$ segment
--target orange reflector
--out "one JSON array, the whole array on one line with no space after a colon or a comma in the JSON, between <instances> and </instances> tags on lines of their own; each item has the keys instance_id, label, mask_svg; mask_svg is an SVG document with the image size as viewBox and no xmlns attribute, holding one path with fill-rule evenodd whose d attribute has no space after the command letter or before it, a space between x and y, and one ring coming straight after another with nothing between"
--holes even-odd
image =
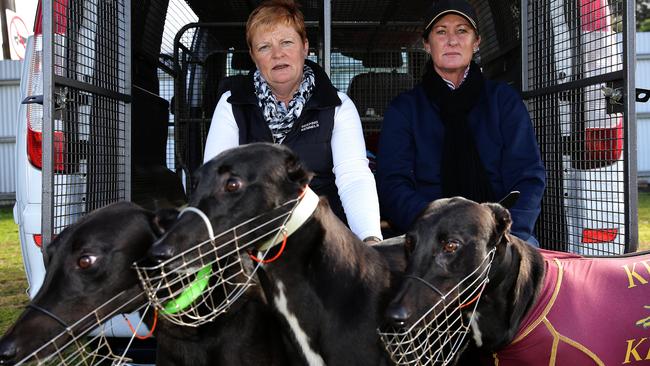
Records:
<instances>
[{"instance_id":1,"label":"orange reflector","mask_svg":"<svg viewBox=\"0 0 650 366\"><path fill-rule=\"evenodd\" d=\"M595 243L601 243L612 242L616 237L618 233L618 229L583 229L582 242L586 244Z\"/></svg>"}]
</instances>

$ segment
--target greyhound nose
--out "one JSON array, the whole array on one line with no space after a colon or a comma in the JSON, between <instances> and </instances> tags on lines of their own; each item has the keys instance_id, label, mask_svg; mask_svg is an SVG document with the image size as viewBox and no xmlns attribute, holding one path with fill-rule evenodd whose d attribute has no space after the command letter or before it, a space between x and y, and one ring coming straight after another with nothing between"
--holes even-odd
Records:
<instances>
[{"instance_id":1,"label":"greyhound nose","mask_svg":"<svg viewBox=\"0 0 650 366\"><path fill-rule=\"evenodd\" d=\"M173 257L175 253L174 252L173 246L167 245L154 245L151 249L149 253L148 259L158 264L163 262Z\"/></svg>"},{"instance_id":2,"label":"greyhound nose","mask_svg":"<svg viewBox=\"0 0 650 366\"><path fill-rule=\"evenodd\" d=\"M0 365L13 365L16 360L15 360L17 353L17 347L14 341L5 340L5 341L0 342Z\"/></svg>"},{"instance_id":3,"label":"greyhound nose","mask_svg":"<svg viewBox=\"0 0 650 366\"><path fill-rule=\"evenodd\" d=\"M389 305L386 311L386 318L388 319L392 326L399 327L403 327L411 316L411 312L403 306L399 304L394 303Z\"/></svg>"}]
</instances>

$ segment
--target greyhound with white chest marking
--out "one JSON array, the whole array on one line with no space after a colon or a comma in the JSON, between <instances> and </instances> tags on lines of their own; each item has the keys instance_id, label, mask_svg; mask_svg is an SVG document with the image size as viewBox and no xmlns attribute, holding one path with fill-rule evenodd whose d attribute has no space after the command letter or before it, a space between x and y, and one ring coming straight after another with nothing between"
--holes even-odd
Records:
<instances>
[{"instance_id":1,"label":"greyhound with white chest marking","mask_svg":"<svg viewBox=\"0 0 650 366\"><path fill-rule=\"evenodd\" d=\"M504 366L527 365L640 365L650 363L650 345L646 344L650 333L647 320L650 315L650 255L646 252L622 257L588 258L566 253L538 250L509 233L511 216L502 205L491 203L480 204L458 197L434 201L424 211L406 236L406 245L409 261L402 285L386 311L386 316L394 327L382 330L382 338L393 358L400 364L425 365L454 365L457 357L439 357L443 352L453 350L464 355L459 362L469 365L483 364ZM463 346L454 344L454 335L470 332L468 349L463 352Z\"/></svg>"},{"instance_id":2,"label":"greyhound with white chest marking","mask_svg":"<svg viewBox=\"0 0 650 366\"><path fill-rule=\"evenodd\" d=\"M150 257L169 264L165 270L171 271L180 264L169 259L181 256L190 261L188 251L197 243L206 243L204 253L214 246L212 272L218 271L217 264L236 256L246 255L246 251L267 259L257 272L268 299L282 320L295 348L300 350L296 363L312 365L380 365L388 362L386 354L381 345L376 329L383 318L384 307L405 263L401 239L372 248L362 242L334 215L325 199L319 199L307 186L311 176L302 166L297 156L284 146L258 143L238 147L224 152L199 169L197 185L189 205L202 213L183 214L170 230L151 248ZM259 225L250 225L253 229L239 229L243 223L252 223L262 219L269 220L276 214L285 213L291 209L290 217L280 230L286 233L285 239L272 240L275 235L259 234L264 240L241 243L236 232L253 232ZM230 232L234 238L222 245L214 244L222 238L210 237L211 233ZM296 201L287 207L284 203Z\"/></svg>"},{"instance_id":3,"label":"greyhound with white chest marking","mask_svg":"<svg viewBox=\"0 0 650 366\"><path fill-rule=\"evenodd\" d=\"M91 358L78 362L68 357L69 350L62 350L72 337L79 337L98 325L98 319L106 320L115 314L132 312L145 306L147 299L139 285L137 274L132 267L133 262L143 258L153 243L176 216L173 210L155 214L129 202L119 202L94 211L66 229L47 247L49 262L44 283L35 298L11 328L0 340L0 365L12 365L22 361L30 364L37 360L42 362L54 354L53 360L44 364L85 365L96 364ZM270 365L283 366L287 364L282 342L274 337L278 324L253 290L250 295L241 300L236 311L210 323L197 327L182 327L160 319L156 324L149 310L147 321L157 340L156 364L160 366L255 365Z\"/></svg>"}]
</instances>

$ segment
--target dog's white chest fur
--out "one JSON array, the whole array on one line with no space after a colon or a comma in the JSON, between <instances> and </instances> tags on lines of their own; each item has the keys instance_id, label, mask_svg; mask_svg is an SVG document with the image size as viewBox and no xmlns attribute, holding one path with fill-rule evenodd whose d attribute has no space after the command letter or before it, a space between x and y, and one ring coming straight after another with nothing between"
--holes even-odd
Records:
<instances>
[{"instance_id":1,"label":"dog's white chest fur","mask_svg":"<svg viewBox=\"0 0 650 366\"><path fill-rule=\"evenodd\" d=\"M473 337L478 348L482 346L482 334L478 325L478 321L480 316L479 312L475 312L473 317L470 318L470 324L472 331Z\"/></svg>"},{"instance_id":2,"label":"dog's white chest fur","mask_svg":"<svg viewBox=\"0 0 650 366\"><path fill-rule=\"evenodd\" d=\"M277 281L277 287L278 291L274 298L274 303L278 310L287 321L293 333L295 338L301 349L306 359L309 366L325 366L325 363L322 357L309 346L309 337L301 327L298 320L295 315L290 312L289 313L284 285L281 281Z\"/></svg>"}]
</instances>

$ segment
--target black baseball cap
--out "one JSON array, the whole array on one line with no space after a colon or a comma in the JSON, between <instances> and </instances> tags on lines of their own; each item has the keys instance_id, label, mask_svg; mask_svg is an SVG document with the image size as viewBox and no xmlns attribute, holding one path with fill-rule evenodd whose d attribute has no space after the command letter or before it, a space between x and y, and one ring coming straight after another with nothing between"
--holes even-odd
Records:
<instances>
[{"instance_id":1,"label":"black baseball cap","mask_svg":"<svg viewBox=\"0 0 650 366\"><path fill-rule=\"evenodd\" d=\"M436 22L438 20L445 15L452 13L465 17L478 33L478 18L474 9L467 1L461 0L438 0L430 7L424 20L424 28L423 37L427 39L432 27Z\"/></svg>"}]
</instances>

